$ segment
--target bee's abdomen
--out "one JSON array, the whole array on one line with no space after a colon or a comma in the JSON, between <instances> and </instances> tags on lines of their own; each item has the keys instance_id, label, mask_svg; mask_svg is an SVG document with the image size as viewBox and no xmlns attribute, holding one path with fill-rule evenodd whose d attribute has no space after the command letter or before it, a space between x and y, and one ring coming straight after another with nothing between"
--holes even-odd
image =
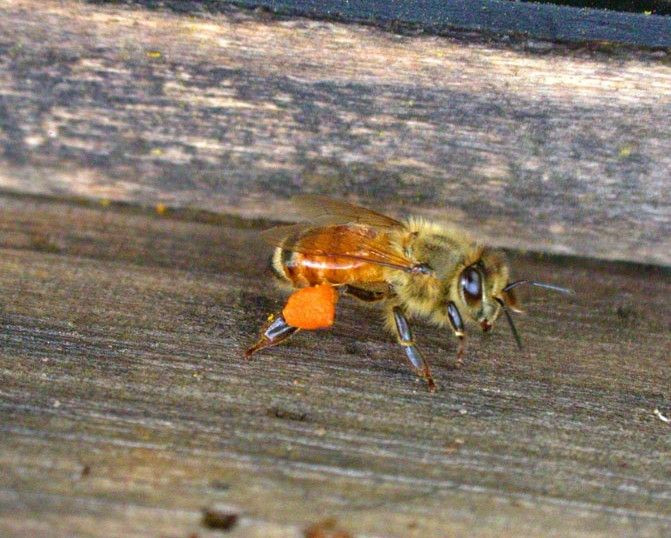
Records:
<instances>
[{"instance_id":1,"label":"bee's abdomen","mask_svg":"<svg viewBox=\"0 0 671 538\"><path fill-rule=\"evenodd\" d=\"M276 248L270 258L269 262L269 266L274 276L280 280L291 281L291 279L285 269L286 263L291 256L292 252L280 248Z\"/></svg>"},{"instance_id":2,"label":"bee's abdomen","mask_svg":"<svg viewBox=\"0 0 671 538\"><path fill-rule=\"evenodd\" d=\"M272 271L278 278L288 281L295 287L303 287L324 284L340 285L357 282L376 282L384 280L383 270L380 266L362 261L343 257L306 254L277 248L273 254L271 265Z\"/></svg>"}]
</instances>

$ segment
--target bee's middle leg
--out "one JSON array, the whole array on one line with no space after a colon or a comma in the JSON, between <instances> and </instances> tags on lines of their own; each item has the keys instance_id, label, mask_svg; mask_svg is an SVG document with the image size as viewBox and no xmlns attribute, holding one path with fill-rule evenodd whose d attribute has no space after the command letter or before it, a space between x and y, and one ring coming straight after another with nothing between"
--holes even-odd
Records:
<instances>
[{"instance_id":1,"label":"bee's middle leg","mask_svg":"<svg viewBox=\"0 0 671 538\"><path fill-rule=\"evenodd\" d=\"M407 356L413 368L420 376L424 378L427 383L430 392L435 392L436 386L434 381L428 364L419 351L414 342L413 335L407 320L400 307L394 306L392 310L398 339L399 343L403 346Z\"/></svg>"},{"instance_id":2,"label":"bee's middle leg","mask_svg":"<svg viewBox=\"0 0 671 538\"><path fill-rule=\"evenodd\" d=\"M352 296L359 300L363 302L369 303L378 302L388 297L388 292L380 291L374 291L346 284L343 288L343 292L348 295Z\"/></svg>"}]
</instances>

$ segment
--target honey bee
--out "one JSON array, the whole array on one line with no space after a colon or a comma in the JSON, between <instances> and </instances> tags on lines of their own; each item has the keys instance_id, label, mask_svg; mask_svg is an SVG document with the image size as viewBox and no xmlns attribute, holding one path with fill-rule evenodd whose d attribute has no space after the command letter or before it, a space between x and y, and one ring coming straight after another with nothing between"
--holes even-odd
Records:
<instances>
[{"instance_id":1,"label":"honey bee","mask_svg":"<svg viewBox=\"0 0 671 538\"><path fill-rule=\"evenodd\" d=\"M569 293L569 289L530 280L509 281L509 269L503 254L481 244L463 231L415 217L400 221L368 209L314 195L300 195L292 200L306 222L262 231L262 237L275 248L271 261L272 272L294 290L282 312L269 317L258 341L244 353L248 357L261 349L279 344L300 330L326 329L333 324L339 292L369 303L378 303L384 315L387 329L396 336L415 372L426 381L429 391L437 389L429 367L416 345L408 318L425 318L439 327L449 327L458 339L457 362L461 363L465 347L465 322L478 324L484 332L488 332L503 311L518 347L522 347L521 340L513 322L511 311L521 312L514 288L523 284Z\"/></svg>"}]
</instances>

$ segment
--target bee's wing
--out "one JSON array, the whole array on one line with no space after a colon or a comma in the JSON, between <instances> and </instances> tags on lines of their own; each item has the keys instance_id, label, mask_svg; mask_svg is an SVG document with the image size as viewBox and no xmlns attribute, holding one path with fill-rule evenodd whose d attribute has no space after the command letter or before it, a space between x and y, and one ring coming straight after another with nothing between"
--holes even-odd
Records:
<instances>
[{"instance_id":1,"label":"bee's wing","mask_svg":"<svg viewBox=\"0 0 671 538\"><path fill-rule=\"evenodd\" d=\"M324 220L329 219L332 224L343 223L355 223L384 228L403 227L402 223L392 218L369 209L336 200L323 196L309 195L296 195L291 199L301 217L305 220L313 221L317 219Z\"/></svg>"},{"instance_id":2,"label":"bee's wing","mask_svg":"<svg viewBox=\"0 0 671 538\"><path fill-rule=\"evenodd\" d=\"M282 226L263 231L261 235L264 240L274 246L287 250L318 256L324 256L332 258L331 263L325 261L326 265L332 268L339 268L346 264L346 260L357 260L369 263L386 266L405 271L412 271L416 264L399 253L390 241L388 235L384 231L371 226L351 223L338 225L316 226L312 223L301 223L293 225Z\"/></svg>"}]
</instances>

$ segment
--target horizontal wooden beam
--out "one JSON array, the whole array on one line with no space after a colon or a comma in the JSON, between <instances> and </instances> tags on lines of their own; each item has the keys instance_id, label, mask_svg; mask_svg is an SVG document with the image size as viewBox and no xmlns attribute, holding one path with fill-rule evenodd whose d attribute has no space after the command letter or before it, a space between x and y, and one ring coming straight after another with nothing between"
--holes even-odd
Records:
<instances>
[{"instance_id":1,"label":"horizontal wooden beam","mask_svg":"<svg viewBox=\"0 0 671 538\"><path fill-rule=\"evenodd\" d=\"M523 41L510 44L453 38L401 36L370 28L304 20L283 20L230 7L209 17L188 17L169 12L75 2L17 0L0 5L0 34L5 36L0 64L0 189L202 208L226 214L293 220L287 197L299 192L317 192L372 205L396 215L415 213L464 225L490 243L511 248L671 265L671 191L668 186L671 163L671 67L667 53L603 48L573 48Z\"/></svg>"}]
</instances>

